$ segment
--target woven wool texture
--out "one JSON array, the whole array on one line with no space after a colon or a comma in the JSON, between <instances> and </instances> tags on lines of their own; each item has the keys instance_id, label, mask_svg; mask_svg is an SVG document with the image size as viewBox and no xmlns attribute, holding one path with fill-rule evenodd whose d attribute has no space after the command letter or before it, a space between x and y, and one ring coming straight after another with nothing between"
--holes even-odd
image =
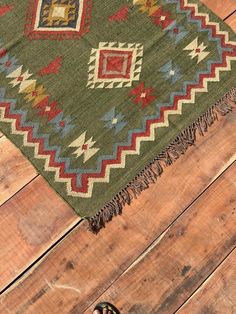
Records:
<instances>
[{"instance_id":1,"label":"woven wool texture","mask_svg":"<svg viewBox=\"0 0 236 314\"><path fill-rule=\"evenodd\" d=\"M121 213L122 207L134 198L161 174L165 166L173 163L196 140L196 132L203 134L219 115L229 113L236 100L236 36L230 28L197 0L59 0L3 0L0 4L0 130L17 146L55 190L69 203L80 216L89 220L91 228L96 231L115 215Z\"/></svg>"}]
</instances>

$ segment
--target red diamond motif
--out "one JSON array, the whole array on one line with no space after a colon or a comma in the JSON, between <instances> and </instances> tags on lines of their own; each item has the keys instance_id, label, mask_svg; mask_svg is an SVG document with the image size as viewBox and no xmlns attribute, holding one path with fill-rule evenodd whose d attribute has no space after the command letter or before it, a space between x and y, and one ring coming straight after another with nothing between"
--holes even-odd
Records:
<instances>
[{"instance_id":1,"label":"red diamond motif","mask_svg":"<svg viewBox=\"0 0 236 314\"><path fill-rule=\"evenodd\" d=\"M100 79L111 79L122 78L129 79L131 75L130 70L131 72L131 68L133 53L132 51L108 50L100 50L99 62L98 77Z\"/></svg>"},{"instance_id":2,"label":"red diamond motif","mask_svg":"<svg viewBox=\"0 0 236 314\"><path fill-rule=\"evenodd\" d=\"M173 31L175 34L178 34L179 32L178 28L174 28Z\"/></svg>"},{"instance_id":3,"label":"red diamond motif","mask_svg":"<svg viewBox=\"0 0 236 314\"><path fill-rule=\"evenodd\" d=\"M88 145L87 144L83 144L82 146L82 150L87 150L88 149Z\"/></svg>"},{"instance_id":4,"label":"red diamond motif","mask_svg":"<svg viewBox=\"0 0 236 314\"><path fill-rule=\"evenodd\" d=\"M12 62L8 60L5 64L6 67L10 67L12 63L10 63Z\"/></svg>"},{"instance_id":5,"label":"red diamond motif","mask_svg":"<svg viewBox=\"0 0 236 314\"><path fill-rule=\"evenodd\" d=\"M107 60L107 65L106 70L109 71L122 72L122 69L124 61L124 56L118 57L114 57L110 56L110 58L108 55Z\"/></svg>"},{"instance_id":6,"label":"red diamond motif","mask_svg":"<svg viewBox=\"0 0 236 314\"><path fill-rule=\"evenodd\" d=\"M16 81L21 82L25 79L21 76L16 79L18 80Z\"/></svg>"},{"instance_id":7,"label":"red diamond motif","mask_svg":"<svg viewBox=\"0 0 236 314\"><path fill-rule=\"evenodd\" d=\"M60 121L60 124L59 122L60 127L65 127L65 122L64 121Z\"/></svg>"}]
</instances>

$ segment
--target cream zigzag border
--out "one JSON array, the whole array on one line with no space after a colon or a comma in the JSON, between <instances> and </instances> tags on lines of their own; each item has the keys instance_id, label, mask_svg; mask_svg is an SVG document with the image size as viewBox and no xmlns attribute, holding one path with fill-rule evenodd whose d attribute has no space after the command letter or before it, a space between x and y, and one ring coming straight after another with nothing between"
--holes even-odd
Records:
<instances>
[{"instance_id":1,"label":"cream zigzag border","mask_svg":"<svg viewBox=\"0 0 236 314\"><path fill-rule=\"evenodd\" d=\"M7 122L11 123L12 127L12 134L19 134L23 135L23 141L25 146L34 147L35 158L41 159L45 159L45 171L50 171L55 172L55 181L58 182L66 183L68 195L75 197L89 198L92 196L92 192L94 183L98 182L109 183L110 173L111 169L116 169L125 167L126 156L131 155L139 155L140 151L141 142L146 141L155 141L155 129L162 127L168 127L169 123L168 119L169 115L178 114L182 114L182 106L184 103L193 104L195 103L195 99L196 93L203 92L207 92L207 88L208 82L216 82L220 80L220 71L231 71L231 61L236 59L236 57L227 56L227 67L216 68L216 76L213 78L203 78L203 88L196 88L191 90L191 99L179 100L176 110L166 110L164 113L164 122L155 123L150 126L150 136L140 138L136 138L136 149L128 151L122 151L121 156L121 163L119 164L107 165L106 170L106 174L104 178L88 178L88 193L75 192L71 190L71 179L65 179L59 177L59 168L49 166L49 156L41 155L39 153L39 145L36 143L29 143L27 139L27 131L22 131L16 130L15 120L9 119L4 118L5 110L4 108L0 108L1 116L0 115L1 120ZM210 22L208 14L198 12L198 8L197 4L189 3L188 4L189 0L184 0L185 5L190 5L195 7L195 15L201 17L205 17L207 26L208 25L216 26L217 33L225 36L225 40L226 44L230 44L235 45L235 42L230 42L228 32L220 31L219 25L218 23Z\"/></svg>"},{"instance_id":2,"label":"cream zigzag border","mask_svg":"<svg viewBox=\"0 0 236 314\"><path fill-rule=\"evenodd\" d=\"M146 141L155 141L155 129L162 127L169 127L169 121L168 119L169 115L178 114L182 114L182 106L184 103L193 104L195 103L195 99L196 93L203 92L207 92L208 90L207 88L208 82L216 82L220 80L220 71L231 71L231 65L230 60L236 60L236 57L232 57L228 56L227 59L227 67L216 68L216 76L213 78L204 78L203 83L203 88L196 88L191 90L191 99L179 100L178 105L176 110L166 110L164 113L164 122L155 123L150 126L150 136L148 137L136 138L136 151L122 151L121 158L121 164L107 165L106 170L106 176L103 178L88 178L88 184L89 188L87 194L83 196L78 193L68 190L69 194L74 196L91 197L92 193L93 185L95 182L99 182L108 183L109 181L110 173L111 169L120 168L124 168L125 164L126 156L129 155L139 155L140 151L141 142ZM201 17L201 16L206 18L206 24L211 25L216 25L217 33L220 34L225 35L225 42L229 44L235 44L235 42L229 42L229 36L228 32L220 31L219 25L218 23L210 22L208 14L199 13L197 4L190 3L190 5L195 7L195 15ZM188 0L185 0L185 5L189 5Z\"/></svg>"}]
</instances>

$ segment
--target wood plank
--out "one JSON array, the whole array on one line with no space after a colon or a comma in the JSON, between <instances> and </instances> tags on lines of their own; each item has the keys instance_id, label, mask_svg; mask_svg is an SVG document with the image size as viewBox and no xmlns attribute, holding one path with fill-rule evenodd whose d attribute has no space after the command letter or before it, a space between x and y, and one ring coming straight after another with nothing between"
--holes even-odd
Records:
<instances>
[{"instance_id":1,"label":"wood plank","mask_svg":"<svg viewBox=\"0 0 236 314\"><path fill-rule=\"evenodd\" d=\"M122 313L146 313L165 314L174 313L195 290L236 246L236 197L236 161L189 209L183 216L176 221L162 237L157 239L147 250L96 302L100 302L105 299L116 305ZM91 314L95 304L84 313ZM202 310L197 313L207 313ZM185 313L193 313L191 310Z\"/></svg>"},{"instance_id":2,"label":"wood plank","mask_svg":"<svg viewBox=\"0 0 236 314\"><path fill-rule=\"evenodd\" d=\"M38 177L30 184L18 193L0 208L0 262L0 290L3 288L23 271L51 245L66 232L67 229L79 219L72 210L45 182L42 177Z\"/></svg>"},{"instance_id":3,"label":"wood plank","mask_svg":"<svg viewBox=\"0 0 236 314\"><path fill-rule=\"evenodd\" d=\"M236 12L227 19L226 20L227 24L236 32Z\"/></svg>"},{"instance_id":4,"label":"wood plank","mask_svg":"<svg viewBox=\"0 0 236 314\"><path fill-rule=\"evenodd\" d=\"M236 297L235 299L236 291L236 249L230 255L214 273L207 280L197 291L189 300L177 313L182 314L217 313L236 313Z\"/></svg>"},{"instance_id":5,"label":"wood plank","mask_svg":"<svg viewBox=\"0 0 236 314\"><path fill-rule=\"evenodd\" d=\"M28 183L30 181L37 176L36 171L32 165L21 153L5 136L0 138L0 205L2 204Z\"/></svg>"},{"instance_id":6,"label":"wood plank","mask_svg":"<svg viewBox=\"0 0 236 314\"><path fill-rule=\"evenodd\" d=\"M21 268L24 269L24 267ZM1 138L1 133L0 136ZM55 203L57 202L56 200Z\"/></svg>"},{"instance_id":7,"label":"wood plank","mask_svg":"<svg viewBox=\"0 0 236 314\"><path fill-rule=\"evenodd\" d=\"M217 15L221 18L224 19L235 10L236 10L236 4L235 0L224 0L223 4L222 1L223 0L201 0L202 4L203 3Z\"/></svg>"},{"instance_id":8,"label":"wood plank","mask_svg":"<svg viewBox=\"0 0 236 314\"><path fill-rule=\"evenodd\" d=\"M134 262L137 258L171 223L206 187L211 181L213 177L225 169L225 164L230 160L235 160L236 142L236 131L235 127L236 111L230 115L220 118L221 122L214 124L202 141L200 138L196 148L192 148L171 167L167 168L165 172L156 185L153 185L128 207L124 209L123 215L118 217L96 236L88 232L85 222L73 232L37 267L3 295L0 305L0 312L10 311L14 313L77 313L81 313L113 282ZM191 168L191 175L188 174ZM175 195L179 197L169 197Z\"/></svg>"}]
</instances>

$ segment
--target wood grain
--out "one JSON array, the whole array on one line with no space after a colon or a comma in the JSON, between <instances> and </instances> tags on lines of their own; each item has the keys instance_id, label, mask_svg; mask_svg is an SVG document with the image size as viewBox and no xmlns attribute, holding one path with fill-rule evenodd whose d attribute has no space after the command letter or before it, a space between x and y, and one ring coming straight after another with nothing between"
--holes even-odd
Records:
<instances>
[{"instance_id":1,"label":"wood grain","mask_svg":"<svg viewBox=\"0 0 236 314\"><path fill-rule=\"evenodd\" d=\"M236 11L234 14L229 17L226 21L229 26L236 32Z\"/></svg>"},{"instance_id":2,"label":"wood grain","mask_svg":"<svg viewBox=\"0 0 236 314\"><path fill-rule=\"evenodd\" d=\"M37 175L36 171L29 161L21 154L21 152L4 136L0 138L0 205L2 204L11 197Z\"/></svg>"},{"instance_id":3,"label":"wood grain","mask_svg":"<svg viewBox=\"0 0 236 314\"><path fill-rule=\"evenodd\" d=\"M147 250L96 302L100 302L106 300L116 305L122 313L139 314L145 313L154 314L165 314L174 313L181 305L202 283L209 275L236 246L236 161L189 209L182 217L178 219L160 239L158 238ZM95 304L84 313L91 314ZM200 310L198 313L209 313ZM190 310L185 313L193 313ZM225 313L220 310L220 313Z\"/></svg>"},{"instance_id":4,"label":"wood grain","mask_svg":"<svg viewBox=\"0 0 236 314\"><path fill-rule=\"evenodd\" d=\"M222 0L201 0L201 2L205 4L209 8L217 15L221 18L224 19L228 16L235 10L236 10L236 4L235 0L224 0L222 3Z\"/></svg>"},{"instance_id":5,"label":"wood grain","mask_svg":"<svg viewBox=\"0 0 236 314\"><path fill-rule=\"evenodd\" d=\"M8 309L14 313L77 313L84 310L132 264L137 258L171 223L202 192L211 181L213 177L225 169L225 163L230 160L235 160L236 142L236 131L235 127L236 111L231 115L221 118L221 121L213 126L203 140L199 139L196 148L192 148L171 167L167 168L163 176L159 179L157 184L152 186L141 195L130 207L126 207L122 216L118 217L96 236L88 232L85 224L80 225L78 229L73 232L26 278L5 294L0 305L0 312ZM191 175L188 174L191 168ZM178 197L169 197L173 195Z\"/></svg>"},{"instance_id":6,"label":"wood grain","mask_svg":"<svg viewBox=\"0 0 236 314\"><path fill-rule=\"evenodd\" d=\"M189 300L177 313L180 314L184 314L217 313L236 313L236 297L235 299L236 291L236 248L230 255L214 273L207 280L197 291Z\"/></svg>"},{"instance_id":7,"label":"wood grain","mask_svg":"<svg viewBox=\"0 0 236 314\"><path fill-rule=\"evenodd\" d=\"M42 177L38 177L30 184L18 193L10 200L0 207L0 290L4 288L8 284L23 271L63 234L64 234L70 225L74 223L79 219L68 205L47 185Z\"/></svg>"},{"instance_id":8,"label":"wood grain","mask_svg":"<svg viewBox=\"0 0 236 314\"><path fill-rule=\"evenodd\" d=\"M158 184L147 191L129 208L125 208L125 214L112 223L97 237L88 234L84 225L65 240L65 244L61 244L32 275L28 272L29 278L22 282L26 287L21 284L5 297L0 305L0 313L3 306L3 313L8 313L12 309L12 314L16 311L31 313L59 313L70 311L74 307L80 306L84 309L112 283L135 259L183 210L210 182L222 172L226 165L232 162L235 158L233 151L235 152L235 114L230 123L230 116L225 121L224 130L215 126L205 139L206 143L197 143L197 150L191 150L159 180ZM59 238L76 220L71 210L47 185L42 178L38 178L36 187L33 183L21 192L23 196L23 202L18 204L17 197L0 208L0 216L3 211L4 219L0 226L1 230L8 230L7 235L1 236L0 245L5 248L0 254L0 282L3 288L23 271ZM224 1L224 6L220 0L215 1L205 0L204 2L217 14L223 18L229 15L236 7L235 0ZM26 170L27 179L21 175L9 180L9 192L4 195L5 201L30 181ZM169 195L169 191L163 187L173 174L177 176L176 180L167 183L173 194L178 193L178 200L168 200L163 194ZM2 196L1 176L4 171L4 166L9 159L5 158L4 163L0 163L0 201ZM236 17L232 16L226 20L234 30ZM188 179L188 173L194 163L196 170L192 174L192 178ZM84 265L90 265L84 275ZM46 193L45 199L48 204L44 203L42 193ZM38 212L36 206L38 199L40 203ZM149 216L153 221L143 221ZM22 246L23 248L22 255L18 249ZM127 230L121 237L121 230ZM182 182L183 177L187 178L186 182ZM29 242L32 236L34 244ZM108 273L104 277L104 268ZM12 173L9 168L7 176ZM53 229L51 223L57 224ZM55 267L54 271L47 267ZM12 166L16 167L16 160ZM160 194L156 194L156 187ZM38 192L42 190L41 197ZM126 243L128 238L131 243ZM216 134L212 133L217 129ZM222 132L222 137L218 135ZM179 187L175 187L176 183ZM52 295L53 299L49 299Z\"/></svg>"}]
</instances>

